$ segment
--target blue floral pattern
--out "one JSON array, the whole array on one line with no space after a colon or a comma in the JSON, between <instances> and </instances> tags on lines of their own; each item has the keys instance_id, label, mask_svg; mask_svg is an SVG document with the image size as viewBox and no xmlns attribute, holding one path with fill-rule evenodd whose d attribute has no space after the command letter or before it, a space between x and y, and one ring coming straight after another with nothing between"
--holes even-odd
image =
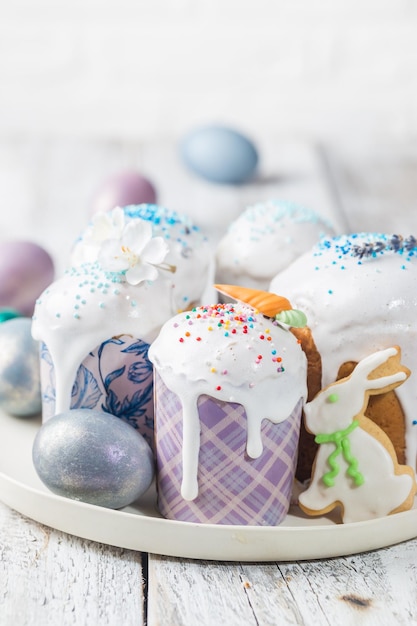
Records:
<instances>
[{"instance_id":1,"label":"blue floral pattern","mask_svg":"<svg viewBox=\"0 0 417 626\"><path fill-rule=\"evenodd\" d=\"M95 350L88 355L80 366L72 390L71 409L82 408L92 409L97 408L121 418L140 431L150 444L153 444L154 415L153 398L153 367L148 358L149 345L143 341L124 336L105 341ZM55 374L51 356L46 346L42 344L41 350L42 390L44 417L53 416L55 409Z\"/></svg>"}]
</instances>

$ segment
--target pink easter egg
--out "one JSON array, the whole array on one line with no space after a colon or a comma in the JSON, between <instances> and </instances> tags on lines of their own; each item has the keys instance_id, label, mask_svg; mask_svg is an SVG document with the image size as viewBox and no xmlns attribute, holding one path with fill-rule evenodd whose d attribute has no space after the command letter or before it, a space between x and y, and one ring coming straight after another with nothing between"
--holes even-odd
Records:
<instances>
[{"instance_id":1,"label":"pink easter egg","mask_svg":"<svg viewBox=\"0 0 417 626\"><path fill-rule=\"evenodd\" d=\"M146 178L134 170L126 170L112 175L103 181L97 190L93 198L91 214L99 212L106 212L111 210L118 206L124 207L133 204L156 204L156 192L152 183Z\"/></svg>"},{"instance_id":2,"label":"pink easter egg","mask_svg":"<svg viewBox=\"0 0 417 626\"><path fill-rule=\"evenodd\" d=\"M41 247L35 243L27 241L13 240L0 242L0 308L11 308L15 309L24 316L32 316L36 299L53 280L54 276L54 265L51 256Z\"/></svg>"}]
</instances>

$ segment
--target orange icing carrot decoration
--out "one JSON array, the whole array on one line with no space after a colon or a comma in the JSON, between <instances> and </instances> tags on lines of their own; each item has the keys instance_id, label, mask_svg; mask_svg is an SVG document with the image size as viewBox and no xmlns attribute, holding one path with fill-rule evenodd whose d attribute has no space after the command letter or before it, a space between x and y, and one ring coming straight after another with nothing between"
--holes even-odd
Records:
<instances>
[{"instance_id":1,"label":"orange icing carrot decoration","mask_svg":"<svg viewBox=\"0 0 417 626\"><path fill-rule=\"evenodd\" d=\"M265 291L231 285L216 284L215 287L219 292L241 302L248 304L266 316L273 318L281 312L291 310L292 306L287 298Z\"/></svg>"}]
</instances>

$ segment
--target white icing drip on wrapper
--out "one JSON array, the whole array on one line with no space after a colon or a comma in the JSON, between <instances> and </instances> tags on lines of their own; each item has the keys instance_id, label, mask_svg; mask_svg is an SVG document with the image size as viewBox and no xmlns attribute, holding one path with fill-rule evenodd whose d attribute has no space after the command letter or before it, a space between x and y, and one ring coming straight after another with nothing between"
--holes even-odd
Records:
<instances>
[{"instance_id":1,"label":"white icing drip on wrapper","mask_svg":"<svg viewBox=\"0 0 417 626\"><path fill-rule=\"evenodd\" d=\"M415 379L417 375L417 256L416 239L410 235L403 236L374 233L358 233L323 240L273 279L269 290L276 293L285 293L295 307L300 309L307 315L308 323L322 360L322 388L335 380L340 364L349 361L359 361L370 354L394 345L399 345L403 356L403 362L412 372L409 380L396 390L404 412L406 424L406 463L417 469L417 385Z\"/></svg>"},{"instance_id":2,"label":"white icing drip on wrapper","mask_svg":"<svg viewBox=\"0 0 417 626\"><path fill-rule=\"evenodd\" d=\"M72 387L79 367L85 357L102 343L112 337L124 334L138 337L148 343L153 340L162 325L171 315L170 289L165 281L143 282L137 285L131 285L125 279L123 274L105 272L97 263L83 265L68 271L66 275L54 283L41 295L36 304L32 327L32 334L35 339L44 342L50 354L55 368L56 384L56 413L70 409Z\"/></svg>"},{"instance_id":3,"label":"white icing drip on wrapper","mask_svg":"<svg viewBox=\"0 0 417 626\"><path fill-rule=\"evenodd\" d=\"M278 424L287 419L298 402L306 397L306 360L299 344L290 331L246 305L241 303L198 307L187 313L179 314L167 322L150 348L149 357L167 387L179 397L183 408L183 477L181 493L185 500L194 500L198 494L199 419L197 402L200 395L207 395L219 400L243 404L247 417L247 454L252 458L258 458L262 453L261 425L264 418Z\"/></svg>"}]
</instances>

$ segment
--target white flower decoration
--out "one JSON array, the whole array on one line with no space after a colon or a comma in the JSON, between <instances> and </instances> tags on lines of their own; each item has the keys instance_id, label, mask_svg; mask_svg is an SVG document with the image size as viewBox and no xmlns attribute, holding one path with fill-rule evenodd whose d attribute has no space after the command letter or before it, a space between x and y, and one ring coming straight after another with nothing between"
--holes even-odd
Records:
<instances>
[{"instance_id":1,"label":"white flower decoration","mask_svg":"<svg viewBox=\"0 0 417 626\"><path fill-rule=\"evenodd\" d=\"M72 264L76 266L86 262L92 263L97 261L103 242L109 239L120 239L125 225L125 215L122 208L117 207L111 211L105 213L103 212L95 214L90 225L89 225L81 239L77 242L72 253L71 260Z\"/></svg>"},{"instance_id":2,"label":"white flower decoration","mask_svg":"<svg viewBox=\"0 0 417 626\"><path fill-rule=\"evenodd\" d=\"M123 210L121 207L117 207L109 212L105 212L97 213L93 218L91 228L88 233L86 238L93 242L100 244L100 243L109 239L116 239L121 236L125 225L125 215Z\"/></svg>"},{"instance_id":3,"label":"white flower decoration","mask_svg":"<svg viewBox=\"0 0 417 626\"><path fill-rule=\"evenodd\" d=\"M117 272L124 272L126 279L130 284L135 285L147 280L155 280L158 275L158 268L165 269L172 269L162 264L169 250L168 246L162 237L152 237L152 224L143 220L132 220L122 229L120 236L105 240L101 245L98 260L104 269Z\"/></svg>"}]
</instances>

